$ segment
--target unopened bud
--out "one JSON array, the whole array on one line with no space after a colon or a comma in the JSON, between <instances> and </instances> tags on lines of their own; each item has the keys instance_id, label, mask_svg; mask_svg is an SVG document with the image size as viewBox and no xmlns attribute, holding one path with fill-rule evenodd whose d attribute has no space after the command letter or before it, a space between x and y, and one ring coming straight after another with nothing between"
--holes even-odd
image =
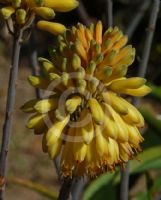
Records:
<instances>
[{"instance_id":1,"label":"unopened bud","mask_svg":"<svg viewBox=\"0 0 161 200\"><path fill-rule=\"evenodd\" d=\"M40 21L37 23L37 27L41 30L49 32L55 35L61 34L62 33L66 30L65 26L59 23L50 22L46 21Z\"/></svg>"},{"instance_id":2,"label":"unopened bud","mask_svg":"<svg viewBox=\"0 0 161 200\"><path fill-rule=\"evenodd\" d=\"M35 7L34 10L35 13L43 18L47 20L53 19L55 17L55 13L53 9L52 8L42 7Z\"/></svg>"},{"instance_id":3,"label":"unopened bud","mask_svg":"<svg viewBox=\"0 0 161 200\"><path fill-rule=\"evenodd\" d=\"M0 10L2 16L6 21L15 11L16 10L12 7L5 7Z\"/></svg>"},{"instance_id":4,"label":"unopened bud","mask_svg":"<svg viewBox=\"0 0 161 200\"><path fill-rule=\"evenodd\" d=\"M76 54L74 54L72 60L72 68L73 66L74 70L77 70L81 65L81 61L80 57Z\"/></svg>"},{"instance_id":5,"label":"unopened bud","mask_svg":"<svg viewBox=\"0 0 161 200\"><path fill-rule=\"evenodd\" d=\"M16 20L18 24L24 24L26 20L26 11L23 9L18 9L16 12Z\"/></svg>"}]
</instances>

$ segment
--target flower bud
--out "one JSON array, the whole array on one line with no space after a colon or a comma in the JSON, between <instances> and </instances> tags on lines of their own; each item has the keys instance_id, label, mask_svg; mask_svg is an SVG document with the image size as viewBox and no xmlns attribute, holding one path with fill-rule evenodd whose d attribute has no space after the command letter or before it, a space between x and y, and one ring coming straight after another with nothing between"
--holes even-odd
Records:
<instances>
[{"instance_id":1,"label":"flower bud","mask_svg":"<svg viewBox=\"0 0 161 200\"><path fill-rule=\"evenodd\" d=\"M55 17L55 13L53 9L52 8L42 7L35 7L34 10L35 13L43 18L47 20L50 20L54 18Z\"/></svg>"},{"instance_id":2,"label":"flower bud","mask_svg":"<svg viewBox=\"0 0 161 200\"><path fill-rule=\"evenodd\" d=\"M0 12L3 18L6 20L15 12L15 9L12 7L5 7L1 9Z\"/></svg>"},{"instance_id":3,"label":"flower bud","mask_svg":"<svg viewBox=\"0 0 161 200\"><path fill-rule=\"evenodd\" d=\"M78 2L79 1L73 0L44 0L44 6L52 8L56 11L62 12L66 12L74 9L79 5Z\"/></svg>"},{"instance_id":4,"label":"flower bud","mask_svg":"<svg viewBox=\"0 0 161 200\"><path fill-rule=\"evenodd\" d=\"M26 20L26 11L23 9L18 9L16 12L16 20L18 24L24 24Z\"/></svg>"},{"instance_id":5,"label":"flower bud","mask_svg":"<svg viewBox=\"0 0 161 200\"><path fill-rule=\"evenodd\" d=\"M50 22L46 21L40 21L37 23L37 27L41 30L49 32L55 35L61 34L62 33L66 30L65 26L59 23Z\"/></svg>"}]
</instances>

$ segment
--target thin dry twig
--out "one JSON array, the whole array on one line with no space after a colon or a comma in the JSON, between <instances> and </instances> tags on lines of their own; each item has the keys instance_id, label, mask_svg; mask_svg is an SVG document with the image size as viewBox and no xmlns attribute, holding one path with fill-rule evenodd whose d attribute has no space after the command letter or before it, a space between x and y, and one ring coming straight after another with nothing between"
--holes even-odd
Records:
<instances>
[{"instance_id":1,"label":"thin dry twig","mask_svg":"<svg viewBox=\"0 0 161 200\"><path fill-rule=\"evenodd\" d=\"M106 15L107 23L107 27L112 27L113 25L113 1L111 0L106 0Z\"/></svg>"},{"instance_id":2,"label":"thin dry twig","mask_svg":"<svg viewBox=\"0 0 161 200\"><path fill-rule=\"evenodd\" d=\"M24 31L29 28L32 23L34 19L33 15L29 21L28 21L24 27L20 29L15 26L14 28L13 41L12 58L10 71L8 88L7 97L6 110L5 115L5 119L3 127L2 140L1 150L0 157L0 200L4 200L5 184L5 178L7 167L7 162L9 147L11 133L13 116L14 107L15 103L17 78L18 74L19 61L21 46L23 34Z\"/></svg>"},{"instance_id":3,"label":"thin dry twig","mask_svg":"<svg viewBox=\"0 0 161 200\"><path fill-rule=\"evenodd\" d=\"M79 7L77 8L77 12L79 15L80 19L84 25L89 26L91 22L90 18L82 1L80 0L79 1Z\"/></svg>"},{"instance_id":4,"label":"thin dry twig","mask_svg":"<svg viewBox=\"0 0 161 200\"><path fill-rule=\"evenodd\" d=\"M11 28L8 20L4 21L6 22L6 24L9 34L11 34L13 37L14 34L12 29Z\"/></svg>"},{"instance_id":5,"label":"thin dry twig","mask_svg":"<svg viewBox=\"0 0 161 200\"><path fill-rule=\"evenodd\" d=\"M143 52L142 59L139 70L138 75L138 76L142 77L146 77L145 76L148 66L149 57L152 44L153 37L156 25L156 23L159 11L160 4L160 0L153 0L153 5L150 17L148 29L147 30L145 42ZM126 169L121 175L121 183L120 196L120 200L128 200L128 196L129 180L129 165L128 163ZM136 106L138 106L140 102L139 103L139 99L135 98L133 98L133 104Z\"/></svg>"},{"instance_id":6,"label":"thin dry twig","mask_svg":"<svg viewBox=\"0 0 161 200\"><path fill-rule=\"evenodd\" d=\"M138 75L142 77L146 77L145 76L147 70L150 52L152 44L154 34L156 26L157 19L159 11L160 4L160 0L153 0L153 5L150 18L149 22L149 26L148 26L146 35L144 47L143 52L142 58L139 69Z\"/></svg>"},{"instance_id":7,"label":"thin dry twig","mask_svg":"<svg viewBox=\"0 0 161 200\"><path fill-rule=\"evenodd\" d=\"M139 8L137 13L136 14L133 18L133 20L132 20L127 28L126 34L128 35L129 40L132 38L133 34L140 22L144 15L146 11L149 7L151 0L144 0Z\"/></svg>"},{"instance_id":8,"label":"thin dry twig","mask_svg":"<svg viewBox=\"0 0 161 200\"><path fill-rule=\"evenodd\" d=\"M11 130L13 115L15 101L16 91L16 84L18 73L19 60L21 45L21 41L23 32L20 30L18 34L14 35L13 43L12 58L12 63L10 71L9 84L8 88L7 101L6 107L5 120L3 128L2 143L1 149L0 164L0 176L1 180L3 180L0 186L0 200L3 200L4 198L5 184L5 178L7 163L7 157L9 148L9 144L10 140Z\"/></svg>"}]
</instances>

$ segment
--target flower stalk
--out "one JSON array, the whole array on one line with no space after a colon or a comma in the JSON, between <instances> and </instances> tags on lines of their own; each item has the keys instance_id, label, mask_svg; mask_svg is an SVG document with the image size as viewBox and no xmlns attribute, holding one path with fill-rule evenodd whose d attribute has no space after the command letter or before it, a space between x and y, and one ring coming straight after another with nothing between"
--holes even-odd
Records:
<instances>
[{"instance_id":1,"label":"flower stalk","mask_svg":"<svg viewBox=\"0 0 161 200\"><path fill-rule=\"evenodd\" d=\"M58 200L67 200L68 199L70 194L71 188L73 181L73 179L71 178L65 178L62 184L59 195Z\"/></svg>"},{"instance_id":2,"label":"flower stalk","mask_svg":"<svg viewBox=\"0 0 161 200\"><path fill-rule=\"evenodd\" d=\"M107 23L108 27L112 27L113 25L113 1L111 0L106 0L106 15Z\"/></svg>"},{"instance_id":3,"label":"flower stalk","mask_svg":"<svg viewBox=\"0 0 161 200\"><path fill-rule=\"evenodd\" d=\"M129 190L128 192L129 188L129 171L130 165L128 162L125 169L121 174L121 179L120 194L120 200L128 200L128 196Z\"/></svg>"},{"instance_id":4,"label":"flower stalk","mask_svg":"<svg viewBox=\"0 0 161 200\"><path fill-rule=\"evenodd\" d=\"M147 29L147 33L146 35L144 48L143 53L142 60L140 66L139 71L138 73L140 77L145 77L146 71L147 71L147 67L149 59L150 52L152 45L153 38L155 30L157 20L160 6L160 1L158 0L153 0L153 5L151 15L149 21L149 25Z\"/></svg>"},{"instance_id":5,"label":"flower stalk","mask_svg":"<svg viewBox=\"0 0 161 200\"><path fill-rule=\"evenodd\" d=\"M9 147L11 132L13 116L14 107L15 103L16 91L16 84L18 73L19 59L20 55L21 43L23 32L23 30L20 30L16 31L16 29L13 38L12 60L12 64L11 65L9 81L7 97L6 111L5 115L5 119L3 127L2 142L1 148L0 167L0 184L1 182L0 189L0 200L3 200L4 198L5 186L5 177L7 166L7 159L8 155Z\"/></svg>"},{"instance_id":6,"label":"flower stalk","mask_svg":"<svg viewBox=\"0 0 161 200\"><path fill-rule=\"evenodd\" d=\"M132 22L131 20L128 27L127 28L126 34L127 34L130 41L137 27L144 16L145 13L149 7L151 1L149 0L143 0L145 1L141 2L141 4L137 12L133 18Z\"/></svg>"},{"instance_id":7,"label":"flower stalk","mask_svg":"<svg viewBox=\"0 0 161 200\"><path fill-rule=\"evenodd\" d=\"M83 3L81 0L79 0L79 7L77 8L77 12L80 18L84 25L89 26L91 22L91 20L89 16Z\"/></svg>"}]
</instances>

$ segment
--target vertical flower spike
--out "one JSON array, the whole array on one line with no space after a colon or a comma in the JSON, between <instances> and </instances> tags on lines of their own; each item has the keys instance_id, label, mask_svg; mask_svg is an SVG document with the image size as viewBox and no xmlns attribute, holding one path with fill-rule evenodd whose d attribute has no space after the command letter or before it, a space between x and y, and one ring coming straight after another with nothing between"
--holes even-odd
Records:
<instances>
[{"instance_id":1,"label":"vertical flower spike","mask_svg":"<svg viewBox=\"0 0 161 200\"><path fill-rule=\"evenodd\" d=\"M103 35L103 31L102 23L99 21L96 25L92 25L88 28L81 24L79 24L75 27L58 36L58 43L57 47L51 51L52 61L41 58L39 59L44 72L44 76L36 77L30 77L29 80L32 86L54 92L43 100L31 100L25 104L22 108L25 112L34 113L28 123L28 127L34 129L35 133L43 134L43 150L49 153L49 156L53 159L60 154L61 175L65 177L80 176L86 175L90 177L95 177L101 173L108 170L114 170L116 165L124 165L128 160L133 158L136 152L141 150L140 143L144 140L139 132L139 128L144 126L144 120L139 111L124 98L124 94L132 96L144 96L150 92L150 88L145 85L146 80L142 78L136 77L126 78L126 74L129 66L133 61L135 56L135 49L130 45L126 46L127 38L117 27L108 29ZM50 5L58 9L56 2L49 1ZM44 128L47 117L50 122ZM36 130L40 127L40 131Z\"/></svg>"}]
</instances>

